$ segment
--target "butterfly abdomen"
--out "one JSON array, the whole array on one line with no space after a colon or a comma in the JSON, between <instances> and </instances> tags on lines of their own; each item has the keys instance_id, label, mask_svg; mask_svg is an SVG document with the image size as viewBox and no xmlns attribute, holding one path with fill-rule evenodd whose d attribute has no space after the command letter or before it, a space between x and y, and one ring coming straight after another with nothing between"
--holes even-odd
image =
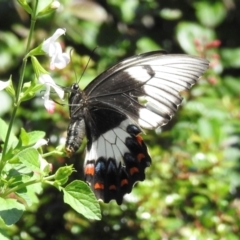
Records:
<instances>
[{"instance_id":1,"label":"butterfly abdomen","mask_svg":"<svg viewBox=\"0 0 240 240\"><path fill-rule=\"evenodd\" d=\"M85 135L86 130L85 129L85 123L84 119L76 119L78 120L72 119L68 127L67 134L67 138L65 147L68 158L69 157L78 150L82 142Z\"/></svg>"}]
</instances>

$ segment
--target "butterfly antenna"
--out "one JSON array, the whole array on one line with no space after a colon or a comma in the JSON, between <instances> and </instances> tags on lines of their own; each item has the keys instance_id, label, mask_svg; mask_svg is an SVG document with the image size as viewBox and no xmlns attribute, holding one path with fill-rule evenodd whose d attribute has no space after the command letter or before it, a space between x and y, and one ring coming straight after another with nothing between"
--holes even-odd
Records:
<instances>
[{"instance_id":1,"label":"butterfly antenna","mask_svg":"<svg viewBox=\"0 0 240 240\"><path fill-rule=\"evenodd\" d=\"M87 68L91 60L91 58L90 56L85 67L78 81L78 83L79 83ZM91 56L97 48L96 46L92 51L92 53Z\"/></svg>"}]
</instances>

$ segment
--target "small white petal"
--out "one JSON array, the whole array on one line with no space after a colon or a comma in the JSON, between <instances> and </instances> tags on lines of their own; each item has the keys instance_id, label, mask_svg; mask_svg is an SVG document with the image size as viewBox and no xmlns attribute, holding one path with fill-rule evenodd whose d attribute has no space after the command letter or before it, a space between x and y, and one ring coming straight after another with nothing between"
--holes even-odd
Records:
<instances>
[{"instance_id":1,"label":"small white petal","mask_svg":"<svg viewBox=\"0 0 240 240\"><path fill-rule=\"evenodd\" d=\"M53 1L51 5L51 8L56 9L60 7L60 5L59 1Z\"/></svg>"},{"instance_id":2,"label":"small white petal","mask_svg":"<svg viewBox=\"0 0 240 240\"><path fill-rule=\"evenodd\" d=\"M51 86L62 100L64 96L64 90L62 88L55 84L54 80L52 79L50 75L46 74L41 74L39 77L39 82L46 85L46 91L43 98L44 98L44 103L45 107L48 111L52 113L53 112L55 107L55 103L53 101L49 100L50 96L50 88Z\"/></svg>"},{"instance_id":3,"label":"small white petal","mask_svg":"<svg viewBox=\"0 0 240 240\"><path fill-rule=\"evenodd\" d=\"M52 38L55 40L62 35L64 35L66 31L66 29L58 28L53 35Z\"/></svg>"},{"instance_id":4,"label":"small white petal","mask_svg":"<svg viewBox=\"0 0 240 240\"><path fill-rule=\"evenodd\" d=\"M37 141L33 147L37 149L38 148L44 145L47 145L48 143L48 141L44 139L41 139Z\"/></svg>"},{"instance_id":5,"label":"small white petal","mask_svg":"<svg viewBox=\"0 0 240 240\"><path fill-rule=\"evenodd\" d=\"M59 69L63 69L70 61L70 59L69 54L65 53L61 53L63 54L59 54L52 58L50 65L50 69L52 70L56 68L55 67Z\"/></svg>"},{"instance_id":6,"label":"small white petal","mask_svg":"<svg viewBox=\"0 0 240 240\"><path fill-rule=\"evenodd\" d=\"M53 113L55 109L55 103L53 101L46 99L44 101L44 105L47 110L49 113Z\"/></svg>"},{"instance_id":7,"label":"small white petal","mask_svg":"<svg viewBox=\"0 0 240 240\"><path fill-rule=\"evenodd\" d=\"M45 52L51 57L54 55L52 54L56 54L56 53L59 49L58 45L60 45L59 43L55 43L55 42L61 35L65 34L65 31L67 30L63 29L60 28L56 30L54 34L43 42L42 46L42 50ZM61 49L61 46L60 47Z\"/></svg>"},{"instance_id":8,"label":"small white petal","mask_svg":"<svg viewBox=\"0 0 240 240\"><path fill-rule=\"evenodd\" d=\"M48 173L52 171L52 164L48 163L44 158L42 158L41 154L39 157L40 165L40 169L43 171Z\"/></svg>"},{"instance_id":9,"label":"small white petal","mask_svg":"<svg viewBox=\"0 0 240 240\"><path fill-rule=\"evenodd\" d=\"M10 82L10 80L6 81L0 81L0 91L5 89L5 88L9 86Z\"/></svg>"},{"instance_id":10,"label":"small white petal","mask_svg":"<svg viewBox=\"0 0 240 240\"><path fill-rule=\"evenodd\" d=\"M50 86L55 85L55 83L51 76L48 74L41 74L39 77L39 82L42 84L52 85Z\"/></svg>"}]
</instances>

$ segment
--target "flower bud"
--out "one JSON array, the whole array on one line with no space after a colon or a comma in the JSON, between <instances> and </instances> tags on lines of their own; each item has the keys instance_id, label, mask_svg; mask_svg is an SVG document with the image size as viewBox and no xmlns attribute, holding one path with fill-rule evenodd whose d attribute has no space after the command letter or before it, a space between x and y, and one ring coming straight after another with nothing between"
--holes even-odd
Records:
<instances>
[{"instance_id":1,"label":"flower bud","mask_svg":"<svg viewBox=\"0 0 240 240\"><path fill-rule=\"evenodd\" d=\"M55 175L55 180L58 185L60 183L61 185L65 184L68 180L68 178L72 173L74 170L71 164L70 166L68 166L62 167L58 169Z\"/></svg>"},{"instance_id":2,"label":"flower bud","mask_svg":"<svg viewBox=\"0 0 240 240\"><path fill-rule=\"evenodd\" d=\"M60 6L60 5L59 1L52 1L52 2L39 12L38 13L37 15L40 16L42 16L53 12L57 10Z\"/></svg>"}]
</instances>

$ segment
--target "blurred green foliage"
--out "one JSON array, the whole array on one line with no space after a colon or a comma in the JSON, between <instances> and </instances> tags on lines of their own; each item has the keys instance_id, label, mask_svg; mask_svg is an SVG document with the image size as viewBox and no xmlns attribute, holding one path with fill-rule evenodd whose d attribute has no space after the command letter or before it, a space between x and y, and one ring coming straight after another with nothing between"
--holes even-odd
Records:
<instances>
[{"instance_id":1,"label":"blurred green foliage","mask_svg":"<svg viewBox=\"0 0 240 240\"><path fill-rule=\"evenodd\" d=\"M146 180L137 184L130 195L126 196L124 203L119 207L116 203L102 204L102 221L90 221L78 214L63 202L63 195L52 188L45 188L39 197L39 201L28 210L16 225L4 229L0 223L0 239L122 239L126 240L139 239L212 239L231 240L240 239L240 120L240 47L239 20L240 2L236 0L186 1L122 0L78 1L62 0L58 11L38 20L34 37L34 43L40 43L59 27L66 28L65 47L74 49L72 64L66 69L56 72L55 78L60 86L68 86L76 80L75 71L78 77L84 72L89 56L91 60L79 84L85 86L99 73L125 57L140 53L158 49L164 49L171 53L184 53L204 56L211 62L209 71L189 93L183 93L185 100L177 115L168 125L157 131L149 131L144 137L152 157L152 166L147 169ZM11 73L14 84L18 81L20 64L22 60L26 37L30 23L28 14L21 9L15 1L0 1L0 80L7 79ZM58 106L54 114L50 116L43 107L41 93L32 101L24 102L19 111L14 129L18 135L21 126L28 131L38 130L45 131L49 140L48 151L62 143L68 124L68 106ZM53 163L54 171L66 164L73 164L77 171L70 179L82 179L82 170L84 146L82 146L79 153L70 160L58 157L46 159ZM7 121L11 112L11 105L5 95L0 92L0 101L9 108L0 111L0 115ZM29 81L34 79L32 69L28 67L26 77ZM47 59L43 57L42 62L48 65Z\"/></svg>"}]
</instances>

